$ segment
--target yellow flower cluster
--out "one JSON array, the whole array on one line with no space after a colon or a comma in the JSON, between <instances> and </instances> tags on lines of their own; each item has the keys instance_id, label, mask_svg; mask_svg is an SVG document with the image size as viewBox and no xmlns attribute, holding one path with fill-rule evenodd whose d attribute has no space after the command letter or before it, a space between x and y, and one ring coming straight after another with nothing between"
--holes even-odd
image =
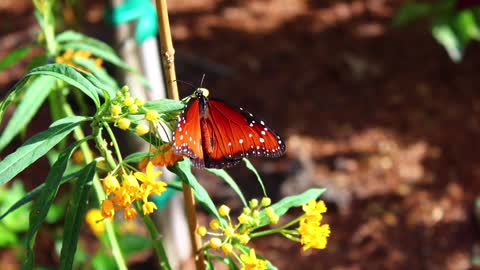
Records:
<instances>
[{"instance_id":1,"label":"yellow flower cluster","mask_svg":"<svg viewBox=\"0 0 480 270\"><path fill-rule=\"evenodd\" d=\"M131 97L128 86L124 86L119 92L118 90L116 97L112 100L109 113L110 119L114 121L117 127L123 130L129 130L133 121L128 118L129 114L144 114L144 119L140 119L133 122L137 122L134 130L137 134L141 136L147 134L150 130L150 126L156 128L160 119L160 116L158 112L154 110L148 110L146 107L145 109L143 100L136 98ZM142 120L146 120L146 122Z\"/></svg>"},{"instance_id":2,"label":"yellow flower cluster","mask_svg":"<svg viewBox=\"0 0 480 270\"><path fill-rule=\"evenodd\" d=\"M136 172L133 174L124 174L122 183L120 184L116 176L108 174L102 181L104 190L109 198L102 202L102 216L105 218L109 218L113 217L116 211L122 209L124 210L124 219L129 220L136 218L137 214L137 210L131 206L137 200L143 202L142 210L145 215L152 213L157 208L155 204L147 199L149 196L155 194L159 195L165 191L166 191L166 183L162 181L158 181L154 180L161 174L161 171L155 171L151 162L149 162L146 167L146 172Z\"/></svg>"},{"instance_id":3,"label":"yellow flower cluster","mask_svg":"<svg viewBox=\"0 0 480 270\"><path fill-rule=\"evenodd\" d=\"M172 166L178 161L183 159L183 156L176 155L173 150L172 145L172 143L166 143L168 144L164 144L157 148L152 148L149 152L154 154L153 158L144 158L144 159L140 161L139 166L138 164L139 169L143 170L150 161L156 166L162 166L167 167Z\"/></svg>"},{"instance_id":4,"label":"yellow flower cluster","mask_svg":"<svg viewBox=\"0 0 480 270\"><path fill-rule=\"evenodd\" d=\"M322 214L326 212L327 210L325 203L321 200L317 202L315 200L311 200L306 204L301 207L305 213L300 219L298 231L301 237L300 241L303 246L303 250L307 250L311 248L320 249L326 248L327 244L327 239L330 235L330 226L327 224L320 224L323 218Z\"/></svg>"},{"instance_id":5,"label":"yellow flower cluster","mask_svg":"<svg viewBox=\"0 0 480 270\"><path fill-rule=\"evenodd\" d=\"M241 260L244 265L241 269L244 270L264 270L268 269L266 260L258 259L256 255L254 248L250 249L249 255L243 254L240 255Z\"/></svg>"},{"instance_id":6,"label":"yellow flower cluster","mask_svg":"<svg viewBox=\"0 0 480 270\"><path fill-rule=\"evenodd\" d=\"M226 218L228 222L221 223L218 219L212 219L209 223L210 233L204 225L197 228L197 234L203 237L208 234L212 236L209 241L209 246L214 249L221 249L225 255L230 255L234 252L235 246L239 244L246 245L250 240L250 234L260 226L260 213L263 209L269 218L271 223L277 223L279 219L278 214L277 216L271 206L271 199L265 196L260 202L256 199L250 200L248 204L250 206L244 208L242 212L237 218L238 222L235 226L230 216L230 208L225 205L221 205L218 209L219 215ZM240 262L243 266L242 269L254 270L267 269L267 262L257 258L253 249L251 249L249 255L245 254L241 254L240 258L241 258Z\"/></svg>"},{"instance_id":7,"label":"yellow flower cluster","mask_svg":"<svg viewBox=\"0 0 480 270\"><path fill-rule=\"evenodd\" d=\"M78 69L88 72L92 72L91 71L75 63L74 60L75 58L80 59L90 59L94 60L96 66L99 68L103 65L103 59L99 58L92 57L92 52L88 51L81 50L75 51L71 49L67 49L62 55L56 57L56 63L62 64L66 64Z\"/></svg>"}]
</instances>

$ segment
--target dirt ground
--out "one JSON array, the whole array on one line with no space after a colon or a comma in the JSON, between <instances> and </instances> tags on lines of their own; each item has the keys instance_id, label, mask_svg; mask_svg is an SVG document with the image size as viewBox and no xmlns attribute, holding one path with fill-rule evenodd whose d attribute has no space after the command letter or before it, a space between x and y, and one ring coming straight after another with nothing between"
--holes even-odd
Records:
<instances>
[{"instance_id":1,"label":"dirt ground","mask_svg":"<svg viewBox=\"0 0 480 270\"><path fill-rule=\"evenodd\" d=\"M311 187L327 187L324 197L330 207L325 219L331 225L332 231L327 250L302 252L298 244L279 238L253 242L259 253L281 269L429 269L465 270L475 268L472 258L480 256L478 217L480 209L474 206L480 191L480 142L480 98L478 70L480 48L476 43L469 47L464 60L458 64L451 63L444 49L431 38L427 21L397 29L391 25L391 18L403 1L362 0L342 1L275 0L265 1L237 1L200 0L196 1L170 1L172 29L178 56L178 78L196 84L206 74L204 86L210 89L212 95L246 108L261 117L287 141L287 157L277 160L255 160L274 199L297 193ZM27 38L34 21L28 6L17 13L26 19L9 31L4 24L0 44L2 51L12 49L5 37L24 32ZM250 172L241 167L231 170L249 196L260 196L260 190ZM238 202L225 186L219 186L204 180L205 185L218 201L226 201L234 205ZM7 89L25 71L18 67L0 75L0 89ZM187 86L182 86L182 94L187 95L193 90Z\"/></svg>"}]
</instances>

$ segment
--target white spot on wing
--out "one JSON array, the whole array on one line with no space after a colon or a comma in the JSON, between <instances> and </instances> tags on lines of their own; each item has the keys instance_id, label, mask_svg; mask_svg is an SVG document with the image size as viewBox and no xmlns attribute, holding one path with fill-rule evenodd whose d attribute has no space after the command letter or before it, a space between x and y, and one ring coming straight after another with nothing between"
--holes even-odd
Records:
<instances>
[{"instance_id":1,"label":"white spot on wing","mask_svg":"<svg viewBox=\"0 0 480 270\"><path fill-rule=\"evenodd\" d=\"M241 144L243 144L243 139L240 139L239 142Z\"/></svg>"},{"instance_id":2,"label":"white spot on wing","mask_svg":"<svg viewBox=\"0 0 480 270\"><path fill-rule=\"evenodd\" d=\"M264 138L261 138L259 139L261 143L264 143L265 142Z\"/></svg>"}]
</instances>

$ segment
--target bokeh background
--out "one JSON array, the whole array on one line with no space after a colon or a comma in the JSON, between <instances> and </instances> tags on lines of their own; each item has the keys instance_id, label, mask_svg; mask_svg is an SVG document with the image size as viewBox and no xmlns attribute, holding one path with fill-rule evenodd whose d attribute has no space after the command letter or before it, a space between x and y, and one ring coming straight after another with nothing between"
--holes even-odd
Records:
<instances>
[{"instance_id":1,"label":"bokeh background","mask_svg":"<svg viewBox=\"0 0 480 270\"><path fill-rule=\"evenodd\" d=\"M204 73L206 77L203 86L210 89L211 95L245 108L264 120L284 138L287 144L287 156L277 160L254 160L274 201L316 186L329 189L323 196L329 209L324 219L333 229L327 250L302 252L298 244L276 237L252 243L256 250L281 269L443 269L454 270L473 269L480 255L477 198L480 192L480 106L479 71L480 47L474 43L468 45L461 61L453 62L447 52L431 35L430 20L426 19L404 26L394 26L391 19L406 1L368 0L286 0L236 1L206 0L184 1L169 1L170 12L179 79L198 85ZM38 29L28 0L1 0L0 57L16 47L32 42ZM102 21L106 4L100 1L84 1L82 31L108 42L113 29ZM229 189L207 174L201 180L216 201L239 207L240 203ZM261 191L251 173L242 166L229 170L249 196L261 196ZM25 73L27 61L0 73L0 89L2 96ZM33 173L37 177L21 176L31 180L31 187L46 174L47 162L40 162ZM15 254L4 248L0 253L0 262L6 266ZM182 97L194 91L186 84L180 84ZM56 259L45 257L46 265ZM45 248L52 248L51 243L45 240Z\"/></svg>"}]
</instances>

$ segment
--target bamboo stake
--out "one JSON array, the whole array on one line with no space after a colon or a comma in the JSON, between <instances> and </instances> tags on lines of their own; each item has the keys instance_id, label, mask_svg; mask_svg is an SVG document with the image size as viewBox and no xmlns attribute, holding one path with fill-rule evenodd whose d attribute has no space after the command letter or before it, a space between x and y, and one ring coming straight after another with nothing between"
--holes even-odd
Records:
<instances>
[{"instance_id":1,"label":"bamboo stake","mask_svg":"<svg viewBox=\"0 0 480 270\"><path fill-rule=\"evenodd\" d=\"M163 68L166 81L168 96L172 99L179 100L179 95L176 81L176 77L174 61L175 50L174 50L172 41L166 0L156 0L156 5L158 17L159 32L161 45L161 57L163 64ZM199 270L205 270L205 266L203 253L201 251L201 241L199 237L195 232L197 227L197 220L195 208L195 202L192 190L187 184L183 183L183 189L186 212L189 228L190 237L195 261L196 269Z\"/></svg>"}]
</instances>

